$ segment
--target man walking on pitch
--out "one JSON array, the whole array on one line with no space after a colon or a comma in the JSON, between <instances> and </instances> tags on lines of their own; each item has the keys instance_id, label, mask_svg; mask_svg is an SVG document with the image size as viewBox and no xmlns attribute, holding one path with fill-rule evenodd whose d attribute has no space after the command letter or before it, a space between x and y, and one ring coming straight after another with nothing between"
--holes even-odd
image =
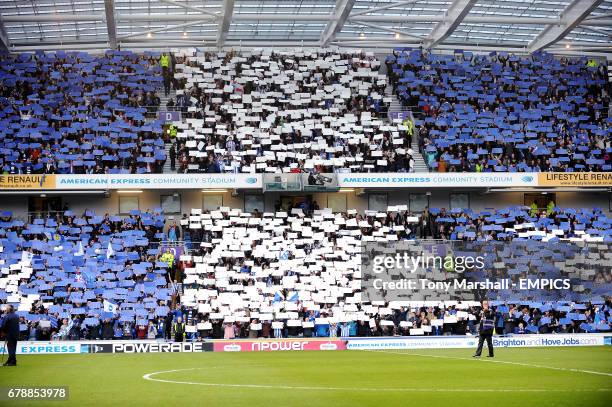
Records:
<instances>
[{"instance_id":1,"label":"man walking on pitch","mask_svg":"<svg viewBox=\"0 0 612 407\"><path fill-rule=\"evenodd\" d=\"M473 357L480 357L483 349L484 342L486 339L489 354L488 357L494 357L493 345L492 341L492 337L494 329L494 321L495 315L489 307L488 301L482 301L482 309L480 313L479 334L479 339L478 346L476 352Z\"/></svg>"}]
</instances>

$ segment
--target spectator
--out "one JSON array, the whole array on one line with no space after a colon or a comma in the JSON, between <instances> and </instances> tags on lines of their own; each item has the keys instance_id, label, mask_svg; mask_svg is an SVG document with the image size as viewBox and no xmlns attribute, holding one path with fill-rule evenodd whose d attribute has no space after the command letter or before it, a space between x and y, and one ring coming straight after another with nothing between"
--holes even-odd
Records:
<instances>
[{"instance_id":1,"label":"spectator","mask_svg":"<svg viewBox=\"0 0 612 407\"><path fill-rule=\"evenodd\" d=\"M157 338L157 329L153 321L150 320L147 328L147 332L146 335L147 339L148 339L152 340Z\"/></svg>"},{"instance_id":2,"label":"spectator","mask_svg":"<svg viewBox=\"0 0 612 407\"><path fill-rule=\"evenodd\" d=\"M523 322L519 322L517 327L514 329L513 333L516 334L523 334L527 333L525 331L524 324Z\"/></svg>"},{"instance_id":3,"label":"spectator","mask_svg":"<svg viewBox=\"0 0 612 407\"><path fill-rule=\"evenodd\" d=\"M168 232L168 241L171 242L175 242L178 240L178 236L180 232L176 222L172 222L174 223L169 227ZM173 255L172 259L173 261L174 257ZM170 259L167 260L170 261Z\"/></svg>"},{"instance_id":4,"label":"spectator","mask_svg":"<svg viewBox=\"0 0 612 407\"><path fill-rule=\"evenodd\" d=\"M176 321L173 326L174 337L174 341L177 342L183 342L183 341L185 337L185 324L183 321L182 317L178 317Z\"/></svg>"},{"instance_id":5,"label":"spectator","mask_svg":"<svg viewBox=\"0 0 612 407\"><path fill-rule=\"evenodd\" d=\"M169 156L170 160L171 171L176 171L176 143L174 142L172 142L169 152Z\"/></svg>"},{"instance_id":6,"label":"spectator","mask_svg":"<svg viewBox=\"0 0 612 407\"><path fill-rule=\"evenodd\" d=\"M172 336L173 326L173 317L172 313L168 313L168 314L165 318L164 324L165 330L165 338L166 340L170 340Z\"/></svg>"},{"instance_id":7,"label":"spectator","mask_svg":"<svg viewBox=\"0 0 612 407\"><path fill-rule=\"evenodd\" d=\"M229 323L225 323L227 324L224 324L224 339L234 339L235 335L234 328L233 324Z\"/></svg>"},{"instance_id":8,"label":"spectator","mask_svg":"<svg viewBox=\"0 0 612 407\"><path fill-rule=\"evenodd\" d=\"M252 319L250 324L249 327L249 332L248 336L250 339L254 339L257 338L260 330L258 329L254 329L255 326L258 325L257 321L256 319Z\"/></svg>"}]
</instances>

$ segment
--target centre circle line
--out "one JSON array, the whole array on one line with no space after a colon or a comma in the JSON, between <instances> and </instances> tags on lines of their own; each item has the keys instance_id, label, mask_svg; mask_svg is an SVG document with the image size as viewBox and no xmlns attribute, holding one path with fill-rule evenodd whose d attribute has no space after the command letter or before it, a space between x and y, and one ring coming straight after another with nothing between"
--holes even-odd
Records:
<instances>
[{"instance_id":1,"label":"centre circle line","mask_svg":"<svg viewBox=\"0 0 612 407\"><path fill-rule=\"evenodd\" d=\"M498 392L502 393L519 392L532 393L555 392L591 392L595 391L606 392L612 391L612 388L590 389L523 389L519 388L503 389L464 388L462 389L444 388L436 389L414 388L383 388L361 387L340 387L318 386L304 386L253 384L221 383L216 383L183 381L171 380L156 378L154 376L164 374L188 371L209 369L209 367L198 367L196 368L189 368L160 371L148 373L142 376L143 379L150 381L174 384L181 384L214 387L243 388L268 389L295 390L312 390L335 391L353 391L376 392L427 392L434 393L438 392L451 393L494 393Z\"/></svg>"},{"instance_id":2,"label":"centre circle line","mask_svg":"<svg viewBox=\"0 0 612 407\"><path fill-rule=\"evenodd\" d=\"M565 368L518 362L498 360L492 358L488 359L472 358L425 354L408 352L398 352L382 350L365 350L371 352L393 354L407 356L427 357L434 358L448 359L472 361L477 361L487 363L495 363L513 365L535 368L555 370L589 374L607 376L612 376L612 373L578 369L574 368Z\"/></svg>"}]
</instances>

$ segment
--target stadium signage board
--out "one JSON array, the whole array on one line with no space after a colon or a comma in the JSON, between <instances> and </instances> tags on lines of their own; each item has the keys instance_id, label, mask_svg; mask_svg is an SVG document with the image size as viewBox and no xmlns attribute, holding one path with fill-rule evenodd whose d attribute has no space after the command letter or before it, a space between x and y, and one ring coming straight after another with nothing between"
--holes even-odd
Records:
<instances>
[{"instance_id":1,"label":"stadium signage board","mask_svg":"<svg viewBox=\"0 0 612 407\"><path fill-rule=\"evenodd\" d=\"M406 119L410 117L410 111L389 111L388 114L388 119L392 121L395 120L401 120Z\"/></svg>"},{"instance_id":2,"label":"stadium signage board","mask_svg":"<svg viewBox=\"0 0 612 407\"><path fill-rule=\"evenodd\" d=\"M104 344L103 347L102 353L166 353L189 352L196 352L211 351L212 347L210 343L198 342L184 342L180 343L168 342L154 342L132 341L133 342L116 343ZM90 346L97 346L94 344Z\"/></svg>"},{"instance_id":3,"label":"stadium signage board","mask_svg":"<svg viewBox=\"0 0 612 407\"><path fill-rule=\"evenodd\" d=\"M301 338L241 340L216 340L201 342L186 342L180 343L151 340L82 341L22 341L18 343L17 354L28 355L97 353L121 353L206 352L210 351L223 352L267 351L338 350L402 349L473 348L477 343L477 336L415 336L411 337L347 338L343 339ZM612 334L532 334L493 338L494 347L560 347L612 345ZM0 352L6 352L3 342L0 346Z\"/></svg>"},{"instance_id":4,"label":"stadium signage board","mask_svg":"<svg viewBox=\"0 0 612 407\"><path fill-rule=\"evenodd\" d=\"M21 189L56 189L56 175L37 174L23 175L2 174L0 177L0 189L20 190Z\"/></svg>"},{"instance_id":5,"label":"stadium signage board","mask_svg":"<svg viewBox=\"0 0 612 407\"><path fill-rule=\"evenodd\" d=\"M363 350L386 349L426 349L441 348L445 349L458 348L468 348L476 346L478 338L461 336L459 337L423 337L382 338L371 339L365 338L350 338L347 342L347 350Z\"/></svg>"},{"instance_id":6,"label":"stadium signage board","mask_svg":"<svg viewBox=\"0 0 612 407\"><path fill-rule=\"evenodd\" d=\"M181 112L179 111L159 111L158 114L158 119L164 122L181 121Z\"/></svg>"},{"instance_id":7,"label":"stadium signage board","mask_svg":"<svg viewBox=\"0 0 612 407\"><path fill-rule=\"evenodd\" d=\"M556 172L551 172L549 173L538 173L538 183L540 186L563 187L571 186L572 187L597 186L612 186L612 172L577 172L573 173L569 172L562 173Z\"/></svg>"},{"instance_id":8,"label":"stadium signage board","mask_svg":"<svg viewBox=\"0 0 612 407\"><path fill-rule=\"evenodd\" d=\"M56 341L52 342L34 341L30 341L26 342L18 342L17 350L17 354L31 355L44 354L75 354L82 353L81 347L81 343L76 341ZM4 342L0 346L0 350L4 353Z\"/></svg>"},{"instance_id":9,"label":"stadium signage board","mask_svg":"<svg viewBox=\"0 0 612 407\"><path fill-rule=\"evenodd\" d=\"M369 338L351 338L347 340L347 350L408 349L461 348L474 348L477 344L478 338L473 336L435 336L431 337L419 336L421 337ZM606 344L607 334L528 334L505 337L493 337L493 343L495 347L560 347L583 346L602 346Z\"/></svg>"},{"instance_id":10,"label":"stadium signage board","mask_svg":"<svg viewBox=\"0 0 612 407\"><path fill-rule=\"evenodd\" d=\"M51 354L72 354L89 353L89 343L93 343L95 342L83 341L19 341L17 347L16 353L26 355ZM3 341L0 345L0 352L6 352L5 344ZM100 341L96 341L95 343L100 343Z\"/></svg>"},{"instance_id":11,"label":"stadium signage board","mask_svg":"<svg viewBox=\"0 0 612 407\"><path fill-rule=\"evenodd\" d=\"M32 355L43 354L69 354L92 353L138 353L189 352L198 352L213 351L212 343L208 342L187 342L181 343L157 341L153 340L131 340L129 341L19 341L16 354ZM0 346L0 352L5 351L3 342Z\"/></svg>"},{"instance_id":12,"label":"stadium signage board","mask_svg":"<svg viewBox=\"0 0 612 407\"><path fill-rule=\"evenodd\" d=\"M236 189L257 189L283 191L315 190L320 191L336 191L340 188L475 188L498 187L603 187L612 187L612 173L354 173L320 174L323 180L313 185L308 185L308 176L304 174L264 174L224 173L217 174L66 174L0 175L0 190L115 190L141 188L152 189L215 189L219 188Z\"/></svg>"},{"instance_id":13,"label":"stadium signage board","mask_svg":"<svg viewBox=\"0 0 612 407\"><path fill-rule=\"evenodd\" d=\"M498 173L349 173L338 174L338 185L342 188L348 187L359 188L403 188L407 187L424 188L452 188L499 187L538 187L538 174L528 173L503 173Z\"/></svg>"},{"instance_id":14,"label":"stadium signage board","mask_svg":"<svg viewBox=\"0 0 612 407\"><path fill-rule=\"evenodd\" d=\"M263 184L261 174L231 174L143 174L139 175L129 174L85 175L56 175L56 189L94 190L105 189L115 190L139 188L156 189L196 189L219 188L261 189Z\"/></svg>"},{"instance_id":15,"label":"stadium signage board","mask_svg":"<svg viewBox=\"0 0 612 407\"><path fill-rule=\"evenodd\" d=\"M247 340L229 341L225 340L221 341L214 341L214 346L213 350L216 352L233 352L288 351L321 350L346 350L346 345L345 341L337 340L330 340L324 341L313 338L313 340L301 339L287 339L255 340L251 341Z\"/></svg>"}]
</instances>

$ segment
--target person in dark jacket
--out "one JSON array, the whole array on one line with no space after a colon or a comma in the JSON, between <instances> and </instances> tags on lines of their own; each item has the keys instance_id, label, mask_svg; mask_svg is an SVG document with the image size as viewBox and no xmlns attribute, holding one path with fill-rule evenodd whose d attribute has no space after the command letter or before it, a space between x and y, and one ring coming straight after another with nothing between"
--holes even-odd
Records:
<instances>
[{"instance_id":1,"label":"person in dark jacket","mask_svg":"<svg viewBox=\"0 0 612 407\"><path fill-rule=\"evenodd\" d=\"M371 330L368 322L360 319L358 327L358 336L362 337L366 337L371 336Z\"/></svg>"},{"instance_id":2,"label":"person in dark jacket","mask_svg":"<svg viewBox=\"0 0 612 407\"><path fill-rule=\"evenodd\" d=\"M495 326L495 313L489 308L488 301L483 301L482 305L482 309L480 314L479 333L479 341L477 349L474 357L480 357L483 347L485 341L486 339L489 355L488 353L488 357L494 357L494 352L493 348L492 337Z\"/></svg>"},{"instance_id":3,"label":"person in dark jacket","mask_svg":"<svg viewBox=\"0 0 612 407\"><path fill-rule=\"evenodd\" d=\"M222 339L224 334L223 329L223 324L222 320L216 319L212 321L212 338L215 339Z\"/></svg>"},{"instance_id":4,"label":"person in dark jacket","mask_svg":"<svg viewBox=\"0 0 612 407\"><path fill-rule=\"evenodd\" d=\"M263 321L262 325L261 336L261 337L266 338L270 338L272 333L272 326L270 321Z\"/></svg>"},{"instance_id":5,"label":"person in dark jacket","mask_svg":"<svg viewBox=\"0 0 612 407\"><path fill-rule=\"evenodd\" d=\"M106 319L103 324L102 327L102 338L106 340L110 340L113 338L114 330L113 323L109 320L111 319Z\"/></svg>"},{"instance_id":6,"label":"person in dark jacket","mask_svg":"<svg viewBox=\"0 0 612 407\"><path fill-rule=\"evenodd\" d=\"M176 170L176 144L174 143L172 143L169 153L170 162L171 170L174 171Z\"/></svg>"},{"instance_id":7,"label":"person in dark jacket","mask_svg":"<svg viewBox=\"0 0 612 407\"><path fill-rule=\"evenodd\" d=\"M171 335L173 318L173 314L170 312L165 318L165 338L166 340L170 340L171 339Z\"/></svg>"},{"instance_id":8,"label":"person in dark jacket","mask_svg":"<svg viewBox=\"0 0 612 407\"><path fill-rule=\"evenodd\" d=\"M6 305L6 313L2 319L1 328L3 333L6 337L6 342L8 354L9 356L7 360L4 364L4 366L16 366L17 362L16 357L16 349L20 331L19 326L19 318L15 312L12 305Z\"/></svg>"}]
</instances>

